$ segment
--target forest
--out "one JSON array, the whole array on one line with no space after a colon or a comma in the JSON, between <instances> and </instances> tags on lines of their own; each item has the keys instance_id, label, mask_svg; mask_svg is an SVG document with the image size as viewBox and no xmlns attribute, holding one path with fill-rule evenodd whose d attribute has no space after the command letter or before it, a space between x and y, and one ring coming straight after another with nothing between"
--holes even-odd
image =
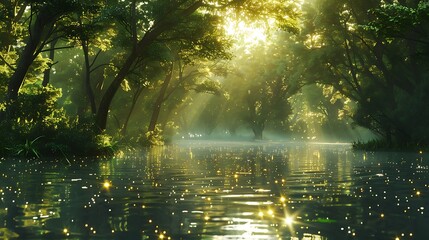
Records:
<instances>
[{"instance_id":1,"label":"forest","mask_svg":"<svg viewBox=\"0 0 429 240\"><path fill-rule=\"evenodd\" d=\"M168 143L174 139L227 138L231 137L258 139L281 138L293 140L336 141L355 141L355 147L371 149L426 149L429 145L429 2L424 0L123 0L1 0L0 6L0 156L22 155L27 157L52 156L88 156L112 154L123 149Z\"/></svg>"}]
</instances>

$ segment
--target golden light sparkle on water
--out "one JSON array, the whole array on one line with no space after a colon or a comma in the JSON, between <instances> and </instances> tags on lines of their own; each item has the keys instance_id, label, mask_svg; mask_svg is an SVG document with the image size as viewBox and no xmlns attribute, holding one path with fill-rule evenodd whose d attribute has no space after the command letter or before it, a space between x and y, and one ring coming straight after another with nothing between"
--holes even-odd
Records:
<instances>
[{"instance_id":1,"label":"golden light sparkle on water","mask_svg":"<svg viewBox=\"0 0 429 240\"><path fill-rule=\"evenodd\" d=\"M261 153L260 162L253 163L247 155L241 156L242 152L209 160L197 169L193 168L196 160L203 162L196 153L194 161L186 165L169 156L161 166L155 164L154 171L145 169L151 161L132 161L128 158L111 164L125 172L121 175L110 175L86 172L81 176L65 168L66 175L58 175L59 179L54 179L50 176L38 179L36 187L42 186L47 192L41 196L40 204L28 198L23 184L33 184L29 181L16 186L0 186L0 219L11 213L10 207L19 207L24 213L26 226L43 226L47 220L61 218L62 222L53 233L64 238L79 236L83 233L96 238L122 236L122 224L134 223L134 218L142 223L141 235L151 235L155 239L175 239L175 230L191 238L212 234L242 239L325 239L328 230L338 232L339 239L363 238L368 234L362 230L377 231L389 231L390 240L419 238L422 232L413 225L406 226L396 217L398 213L408 219L426 219L428 206L425 202L429 188L427 162L415 158L416 152L409 158L382 161L378 155L368 154L367 163L363 162L361 155L339 155L338 162L322 162L325 155L321 154L321 162L313 165L313 149L309 153L310 161L302 161L301 155L284 155L287 149L267 148L267 157ZM75 204L94 218L84 218L72 216L66 203ZM25 172L7 181L12 183L29 174ZM216 174L217 165L225 165L221 177ZM169 219L174 226L166 225L164 219ZM168 216L158 217L159 209ZM107 218L111 228L104 228ZM68 187L57 188L57 184L64 184ZM329 208L320 208L321 204L328 204ZM368 205L359 202L369 200ZM122 218L130 213L133 217ZM134 170L136 175L127 175ZM39 176L39 170L32 175ZM353 180L353 176L358 176L358 180ZM343 203L349 207L344 208Z\"/></svg>"},{"instance_id":2,"label":"golden light sparkle on water","mask_svg":"<svg viewBox=\"0 0 429 240\"><path fill-rule=\"evenodd\" d=\"M65 229L64 227L63 232L66 236L70 236L69 230L66 228Z\"/></svg>"},{"instance_id":3,"label":"golden light sparkle on water","mask_svg":"<svg viewBox=\"0 0 429 240\"><path fill-rule=\"evenodd\" d=\"M106 180L105 182L104 180L103 187L103 188L108 189L111 187L111 183L110 182Z\"/></svg>"},{"instance_id":4,"label":"golden light sparkle on water","mask_svg":"<svg viewBox=\"0 0 429 240\"><path fill-rule=\"evenodd\" d=\"M292 226L292 225L294 221L293 217L289 216L287 216L284 221L284 223L288 226Z\"/></svg>"}]
</instances>

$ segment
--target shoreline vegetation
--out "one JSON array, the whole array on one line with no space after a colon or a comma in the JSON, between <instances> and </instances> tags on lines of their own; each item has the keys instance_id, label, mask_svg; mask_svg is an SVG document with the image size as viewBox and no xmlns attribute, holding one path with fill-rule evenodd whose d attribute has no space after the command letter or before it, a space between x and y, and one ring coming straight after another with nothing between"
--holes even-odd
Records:
<instances>
[{"instance_id":1,"label":"shoreline vegetation","mask_svg":"<svg viewBox=\"0 0 429 240\"><path fill-rule=\"evenodd\" d=\"M421 153L425 152L429 150L429 146L423 145L416 143L390 143L384 140L380 139L373 139L375 140L370 140L366 142L361 142L359 141L351 143L354 150L373 151L395 151L416 152Z\"/></svg>"},{"instance_id":2,"label":"shoreline vegetation","mask_svg":"<svg viewBox=\"0 0 429 240\"><path fill-rule=\"evenodd\" d=\"M170 143L179 133L177 127L163 128L157 124L152 131L146 131L140 130L131 134L125 134L119 130L112 134L105 131L99 131L94 122L93 116L89 115L82 117L72 117L66 114L65 108L60 108L57 103L62 91L49 85L45 87L33 87L31 92L21 94L20 98L5 113L9 116L0 122L0 157L21 157L25 158L58 157L63 158L70 163L70 159L76 157L109 157L145 147L158 146ZM350 142L354 150L375 151L423 151L429 148L421 145L408 143L395 144L382 139L375 140ZM226 134L218 140L269 140L269 137L259 139L250 135L246 137L235 137L230 134ZM296 136L297 141L306 141L310 142L315 139ZM190 138L195 137L195 139L201 138L202 134L191 134ZM216 136L205 135L208 139L216 140ZM247 129L249 134L252 129Z\"/></svg>"},{"instance_id":3,"label":"shoreline vegetation","mask_svg":"<svg viewBox=\"0 0 429 240\"><path fill-rule=\"evenodd\" d=\"M0 149L0 157L5 158L34 159L43 159L60 158L70 165L76 159L102 159L117 156L123 156L128 153L151 147L169 145L176 142L170 139L163 139L161 130L156 133L147 133L137 138L127 137L121 136L113 137L107 134L98 134L91 129L82 130L83 129L63 129L54 137L49 137L41 135L32 139L28 139L21 135L13 139L9 133L8 143L2 142ZM390 144L385 141L376 139L365 142L358 141L352 142L343 142L350 144L353 150L360 151L381 152L386 151L417 152L421 154L429 149L427 146L420 146L417 144L404 144L398 145ZM318 143L311 140L275 140L265 139L261 141L250 137L235 138L227 137L220 139L210 138L192 139L186 139L192 141L211 141L215 142L231 141L233 142L252 141L256 143L268 143L272 142L277 143ZM338 142L331 142L327 141L323 144L335 144ZM0 136L4 139L4 133Z\"/></svg>"}]
</instances>

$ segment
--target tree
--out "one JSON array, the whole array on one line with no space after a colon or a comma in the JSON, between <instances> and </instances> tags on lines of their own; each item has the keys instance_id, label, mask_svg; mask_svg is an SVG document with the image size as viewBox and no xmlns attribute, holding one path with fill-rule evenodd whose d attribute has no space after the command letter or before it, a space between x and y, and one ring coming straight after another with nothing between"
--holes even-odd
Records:
<instances>
[{"instance_id":1,"label":"tree","mask_svg":"<svg viewBox=\"0 0 429 240\"><path fill-rule=\"evenodd\" d=\"M353 102L341 95L330 85L314 84L307 84L302 89L302 91L292 97L291 101L293 112L289 119L291 133L293 137L297 137L303 139L313 139L329 141L348 140L353 139L350 115L354 108Z\"/></svg>"},{"instance_id":2,"label":"tree","mask_svg":"<svg viewBox=\"0 0 429 240\"><path fill-rule=\"evenodd\" d=\"M82 70L83 88L87 101L83 103L79 110L80 114L84 111L88 102L92 113L95 114L97 110L95 95L93 88L93 84L91 81L91 73L102 65L94 65L102 52L108 50L111 45L111 39L113 35L113 31L110 30L110 22L107 20L108 16L102 10L109 7L104 6L102 1L91 1L89 2L82 2L79 11L77 11L70 17L70 21L65 28L65 32L68 39L74 42L74 45L81 47L84 59L83 69ZM93 59L90 58L92 54Z\"/></svg>"},{"instance_id":3,"label":"tree","mask_svg":"<svg viewBox=\"0 0 429 240\"><path fill-rule=\"evenodd\" d=\"M53 33L60 31L56 24L59 21L67 14L74 11L78 6L78 2L71 0L62 1L58 0L53 0L44 2L34 1L29 1L30 8L28 26L28 35L26 39L24 48L19 55L19 57L16 68L9 81L7 99L10 101L16 100L18 96L18 92L24 81L26 75L31 65L36 58L44 49L45 45L55 40L59 36Z\"/></svg>"},{"instance_id":4,"label":"tree","mask_svg":"<svg viewBox=\"0 0 429 240\"><path fill-rule=\"evenodd\" d=\"M183 0L171 2L169 1L155 2L151 2L144 6L151 10L146 13L146 22L151 23L143 32L135 42L134 46L130 51L126 59L112 82L107 89L101 100L98 112L96 118L96 124L100 130L104 130L106 127L108 112L113 99L122 82L134 65L147 55L151 45L157 41L162 35L171 31L178 30L182 27L181 23L190 22L193 16L201 15L201 16L214 14L215 15L226 9L247 10L248 14L254 16L259 14L262 16L271 14L275 14L274 19L277 17L283 21L282 24L287 28L290 23L288 16L294 10L283 2L270 2L264 5L257 1L222 1L210 3L205 3L200 0L197 1ZM206 11L198 11L203 9Z\"/></svg>"},{"instance_id":5,"label":"tree","mask_svg":"<svg viewBox=\"0 0 429 240\"><path fill-rule=\"evenodd\" d=\"M165 8L158 9L165 14L164 19L155 18L159 16L154 15L153 24L145 33L132 49L130 53L114 79L107 89L101 100L96 117L96 124L99 129L102 130L106 128L108 111L109 111L110 105L114 97L122 82L138 59L144 57L147 53L151 44L153 44L161 34L175 26L182 18L186 18L197 10L197 9L202 6L202 1L196 1L189 6L187 2L180 2L176 5L175 3L175 9ZM184 9L180 9L180 7L185 7ZM171 14L166 14L171 12Z\"/></svg>"},{"instance_id":6,"label":"tree","mask_svg":"<svg viewBox=\"0 0 429 240\"><path fill-rule=\"evenodd\" d=\"M331 85L339 92L356 103L357 107L352 116L356 123L375 132L390 146L403 145L415 142L427 141L427 137L420 136L416 138L414 130L410 128L409 120L402 117L412 115L408 109L404 115L406 99L426 98L422 95L415 94L416 90L426 85L424 78L427 74L427 69L423 66L425 57L421 54L428 48L419 34L425 35L428 30L425 24L426 18L424 4L418 4L414 1L403 1L399 4L386 4L382 1L360 2L320 0L309 4L305 9L305 30L302 34L307 48L307 64L311 72L318 72L317 77L308 78L312 81ZM426 110L422 105L420 109L426 114ZM384 30L388 31L391 35L386 35Z\"/></svg>"},{"instance_id":7,"label":"tree","mask_svg":"<svg viewBox=\"0 0 429 240\"><path fill-rule=\"evenodd\" d=\"M235 63L233 73L228 76L225 82L231 82L227 89L231 94L231 98L229 106L235 114L239 118L252 129L255 139L262 139L264 130L267 124L276 125L282 125L286 126L288 117L292 110L290 105L289 98L300 90L302 86L302 79L299 74L295 74L297 67L293 64L296 60L294 56L290 54L289 50L292 45L285 44L285 41L292 36L288 33L280 32L273 34L268 42L263 42L251 49L242 49L237 53L238 57Z\"/></svg>"},{"instance_id":8,"label":"tree","mask_svg":"<svg viewBox=\"0 0 429 240\"><path fill-rule=\"evenodd\" d=\"M21 23L26 9L27 3L19 1L2 1L0 4L0 30L1 28L0 37L0 73L8 76L12 74L15 69L16 56L16 52L13 46L17 44L22 38L21 30L23 27Z\"/></svg>"},{"instance_id":9,"label":"tree","mask_svg":"<svg viewBox=\"0 0 429 240\"><path fill-rule=\"evenodd\" d=\"M213 71L217 66L214 62L229 58L227 51L229 45L227 40L222 36L222 32L217 29L219 17L213 16L208 16L196 15L189 18L191 21L184 22L178 31L174 31L168 35L161 38L161 42L165 39L175 39L175 41L170 40L165 45L170 56L167 65L166 76L162 84L158 95L154 104L148 131L152 131L155 129L162 105L179 88L183 88L188 91L193 89L197 92L207 92L216 94L219 93L219 88L210 76L210 67Z\"/></svg>"}]
</instances>

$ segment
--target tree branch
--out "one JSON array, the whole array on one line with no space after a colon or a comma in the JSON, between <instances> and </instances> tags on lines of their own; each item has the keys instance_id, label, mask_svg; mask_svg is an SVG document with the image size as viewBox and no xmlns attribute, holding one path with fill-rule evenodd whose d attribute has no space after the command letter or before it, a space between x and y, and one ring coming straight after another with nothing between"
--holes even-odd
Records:
<instances>
[{"instance_id":1,"label":"tree branch","mask_svg":"<svg viewBox=\"0 0 429 240\"><path fill-rule=\"evenodd\" d=\"M101 67L106 66L110 66L117 67L115 65L110 63L105 63L107 64L101 64L97 66L90 70L90 73L94 72L96 70Z\"/></svg>"},{"instance_id":2,"label":"tree branch","mask_svg":"<svg viewBox=\"0 0 429 240\"><path fill-rule=\"evenodd\" d=\"M55 51L55 50L68 49L73 48L73 46L66 46L62 47L58 47L53 49ZM39 53L51 51L52 49L44 49L40 51L38 51Z\"/></svg>"},{"instance_id":3,"label":"tree branch","mask_svg":"<svg viewBox=\"0 0 429 240\"><path fill-rule=\"evenodd\" d=\"M18 12L14 17L13 22L18 22L22 17L25 12L26 6L27 8L27 3L23 3L23 6L21 6ZM18 1L15 2L15 7L17 7L18 3Z\"/></svg>"},{"instance_id":4,"label":"tree branch","mask_svg":"<svg viewBox=\"0 0 429 240\"><path fill-rule=\"evenodd\" d=\"M92 62L89 66L91 68L95 63L95 62L97 59L102 50L100 48L99 50L95 56Z\"/></svg>"},{"instance_id":5,"label":"tree branch","mask_svg":"<svg viewBox=\"0 0 429 240\"><path fill-rule=\"evenodd\" d=\"M16 67L15 69L11 64L9 64L6 60L2 55L3 54L0 54L0 58L11 70L16 71Z\"/></svg>"}]
</instances>

